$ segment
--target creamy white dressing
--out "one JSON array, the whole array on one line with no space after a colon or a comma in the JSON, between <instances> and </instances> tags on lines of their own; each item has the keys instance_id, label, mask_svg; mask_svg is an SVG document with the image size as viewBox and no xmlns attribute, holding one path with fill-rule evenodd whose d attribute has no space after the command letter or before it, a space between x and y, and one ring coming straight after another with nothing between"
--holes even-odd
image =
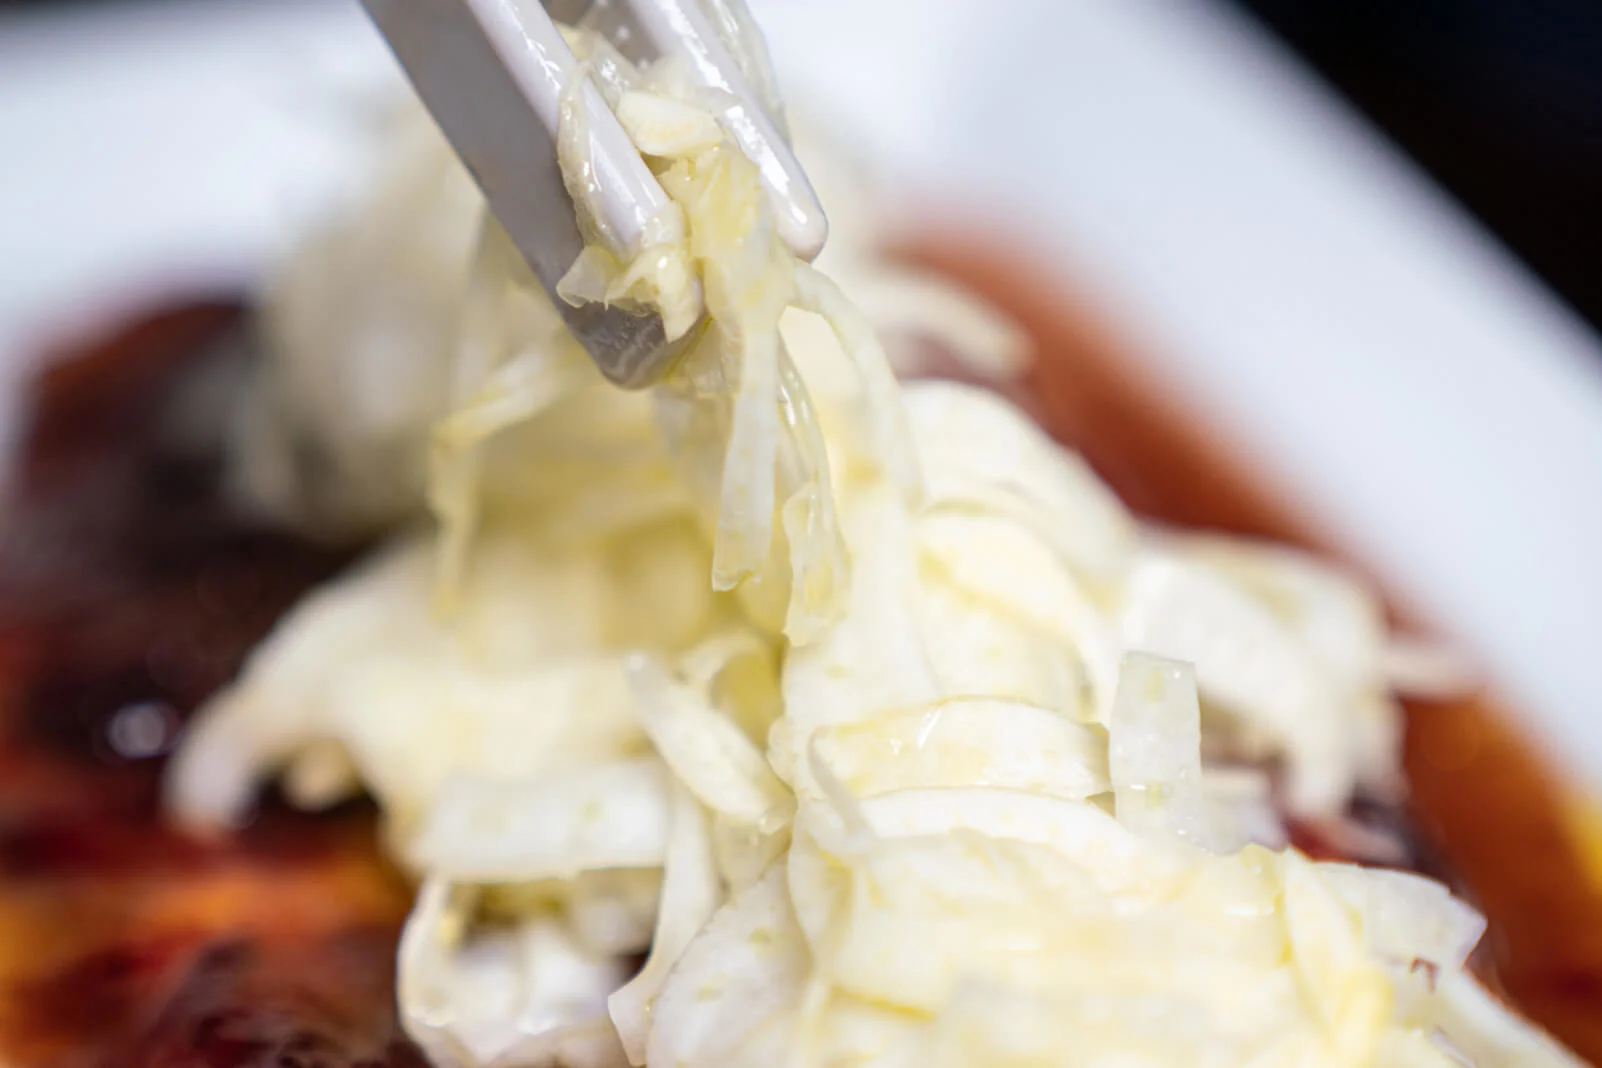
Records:
<instances>
[{"instance_id":1,"label":"creamy white dressing","mask_svg":"<svg viewBox=\"0 0 1602 1068\"><path fill-rule=\"evenodd\" d=\"M294 609L198 721L171 771L170 800L187 821L226 825L245 816L255 787L278 775L310 806L365 788L384 809L389 848L422 886L400 950L399 998L407 1030L439 1065L1097 1065L1407 1065L1576 1063L1481 992L1461 970L1483 921L1427 879L1312 862L1286 849L1266 773L1202 761L1209 748L1278 765L1285 800L1302 817L1338 820L1355 794L1398 788L1393 656L1373 598L1342 574L1287 550L1145 531L1085 464L993 394L947 383L896 383L875 328L916 322L985 369L1016 364L1016 332L971 298L877 261L868 238L830 201L838 274L897 297L862 310L777 240L754 166L734 149L710 104L667 70L639 70L579 32L572 39L681 214L635 264L586 252L563 292L657 306L673 330L709 315L671 379L648 396L609 389L514 258L440 142L418 125L381 190L293 263L269 306L271 353L239 450L242 491L277 515L336 533L393 524L430 502L437 524L394 534L389 546ZM333 464L312 479L288 460L311 442ZM749 38L748 15L719 0L730 41Z\"/></svg>"}]
</instances>

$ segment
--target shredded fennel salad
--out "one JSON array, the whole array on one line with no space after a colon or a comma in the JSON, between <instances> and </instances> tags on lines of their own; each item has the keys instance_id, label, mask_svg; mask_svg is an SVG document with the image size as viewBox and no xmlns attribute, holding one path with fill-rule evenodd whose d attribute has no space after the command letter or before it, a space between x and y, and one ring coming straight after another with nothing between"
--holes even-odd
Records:
<instances>
[{"instance_id":1,"label":"shredded fennel salad","mask_svg":"<svg viewBox=\"0 0 1602 1068\"><path fill-rule=\"evenodd\" d=\"M564 281L564 295L655 306L673 335L698 330L671 379L645 395L615 391L594 370L415 104L391 133L383 182L289 263L264 312L270 356L238 421L236 485L252 505L316 532L398 530L368 559L297 606L197 721L170 773L171 805L192 825L237 824L266 779L310 810L368 791L382 807L387 847L420 887L399 951L398 998L406 1030L438 1066L754 1066L1566 1065L1578 1062L1487 994L1463 968L1484 921L1435 882L1406 873L1311 861L1287 846L1280 809L1339 833L1353 796L1397 797L1397 689L1439 681L1388 637L1373 596L1342 574L1289 549L1142 527L1088 468L995 394L947 382L897 382L876 328L916 327L980 369L1016 364L1018 334L970 295L878 260L862 192L819 183L832 220L830 264L863 304L779 242L754 168L723 134L717 101L666 64L638 70L598 38L575 30L569 40L673 200L672 241L626 264L592 248ZM584 115L568 106L561 146L582 219ZM739 9L719 0L732 43L761 72L762 52Z\"/></svg>"}]
</instances>

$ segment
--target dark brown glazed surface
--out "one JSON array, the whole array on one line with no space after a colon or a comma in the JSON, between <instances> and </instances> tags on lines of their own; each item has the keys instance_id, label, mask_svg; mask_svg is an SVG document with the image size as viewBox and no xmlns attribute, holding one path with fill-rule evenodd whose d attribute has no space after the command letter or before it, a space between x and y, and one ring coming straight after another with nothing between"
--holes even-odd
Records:
<instances>
[{"instance_id":1,"label":"dark brown glazed surface","mask_svg":"<svg viewBox=\"0 0 1602 1068\"><path fill-rule=\"evenodd\" d=\"M339 567L346 554L305 546L230 518L217 504L215 463L165 430L180 388L203 367L224 367L244 313L229 302L162 313L57 362L37 383L0 542L0 1063L36 1068L138 1065L286 1068L422 1063L398 1032L393 1007L393 950L410 892L376 854L371 812L358 807L313 820L269 804L250 828L232 840L202 841L164 825L158 808L160 766L186 713L236 670L241 658L300 591Z\"/></svg>"},{"instance_id":2,"label":"dark brown glazed surface","mask_svg":"<svg viewBox=\"0 0 1602 1068\"><path fill-rule=\"evenodd\" d=\"M205 433L174 436L172 415L197 377L227 370L240 357L243 308L223 301L175 306L61 358L39 382L0 540L0 1062L36 1068L148 1065L284 1068L421 1066L420 1056L399 1034L393 1007L393 951L411 892L377 853L372 810L358 805L316 817L293 814L269 799L251 827L227 840L199 840L159 820L159 771L186 714L236 670L243 656L302 591L341 567L352 553L307 545L231 517L218 503L216 460ZM1411 811L1368 814L1408 838L1418 867L1448 876L1491 917L1490 955L1497 977L1512 997L1579 1052L1602 1058L1602 895L1563 819L1565 795L1501 709L1481 699L1407 709ZM1082 450L1129 503L1154 518L1322 546L1180 407L1136 373L1118 342L1063 294L1074 292L985 243L944 240L909 252L987 292L1033 333L1041 356L1027 381L1007 388L1058 436ZM131 716L146 727L135 753L116 726ZM1331 853L1305 828L1297 843L1317 854Z\"/></svg>"}]
</instances>

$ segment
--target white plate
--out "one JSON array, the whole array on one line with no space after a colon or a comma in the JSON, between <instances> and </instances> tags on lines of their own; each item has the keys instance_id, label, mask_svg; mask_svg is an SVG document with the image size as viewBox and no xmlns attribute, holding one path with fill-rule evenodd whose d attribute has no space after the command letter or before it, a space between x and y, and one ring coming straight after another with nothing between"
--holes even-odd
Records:
<instances>
[{"instance_id":1,"label":"white plate","mask_svg":"<svg viewBox=\"0 0 1602 1068\"><path fill-rule=\"evenodd\" d=\"M1060 248L1143 350L1260 461L1265 475L1476 651L1577 770L1602 782L1602 704L1593 669L1602 641L1602 345L1498 247L1251 26L1196 0L756 0L789 91L913 185L1000 206L1031 223L1038 245ZM196 279L251 277L341 181L348 137L329 110L327 86L384 60L353 0L170 0L0 20L0 369L11 368L43 338L90 315Z\"/></svg>"}]
</instances>

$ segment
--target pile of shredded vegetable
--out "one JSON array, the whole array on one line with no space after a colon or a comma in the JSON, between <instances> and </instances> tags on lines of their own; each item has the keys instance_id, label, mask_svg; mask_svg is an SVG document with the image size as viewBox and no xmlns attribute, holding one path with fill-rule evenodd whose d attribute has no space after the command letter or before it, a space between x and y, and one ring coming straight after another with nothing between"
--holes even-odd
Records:
<instances>
[{"instance_id":1,"label":"pile of shredded vegetable","mask_svg":"<svg viewBox=\"0 0 1602 1068\"><path fill-rule=\"evenodd\" d=\"M716 108L668 70L637 70L598 40L575 33L573 43L678 208L680 241L625 263L595 251L574 266L565 293L656 305L673 331L708 317L670 381L646 395L612 390L593 369L427 124L404 123L382 188L290 265L267 310L270 360L239 424L237 482L252 504L316 531L396 529L383 549L294 609L189 734L168 784L175 812L194 825L237 824L269 779L310 810L368 791L383 809L388 848L420 886L399 953L399 1000L408 1032L439 1066L752 1066L1565 1065L1577 1062L1483 991L1463 968L1484 922L1437 883L1413 875L1312 861L1286 846L1280 811L1337 829L1355 795L1394 798L1399 788L1394 690L1411 676L1367 590L1318 562L1286 549L1142 527L1085 464L992 393L946 382L896 383L874 327L914 325L981 367L1015 362L1016 334L974 299L880 262L826 185L838 270L873 296L866 314L777 240L755 170L724 135Z\"/></svg>"}]
</instances>

